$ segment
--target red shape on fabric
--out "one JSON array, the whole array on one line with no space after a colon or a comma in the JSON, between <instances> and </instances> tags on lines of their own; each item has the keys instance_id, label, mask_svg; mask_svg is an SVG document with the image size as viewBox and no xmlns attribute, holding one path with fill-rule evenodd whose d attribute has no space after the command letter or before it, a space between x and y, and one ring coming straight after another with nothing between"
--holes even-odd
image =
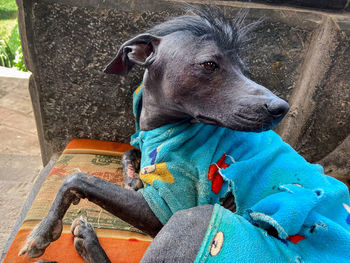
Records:
<instances>
[{"instance_id":1,"label":"red shape on fabric","mask_svg":"<svg viewBox=\"0 0 350 263\"><path fill-rule=\"evenodd\" d=\"M226 156L224 153L217 163L217 165L221 168L222 165L225 164L225 160Z\"/></svg>"},{"instance_id":2,"label":"red shape on fabric","mask_svg":"<svg viewBox=\"0 0 350 263\"><path fill-rule=\"evenodd\" d=\"M288 240L295 244L296 244L302 240L306 239L304 238L306 237L297 234L297 235L288 236L287 239Z\"/></svg>"},{"instance_id":3,"label":"red shape on fabric","mask_svg":"<svg viewBox=\"0 0 350 263\"><path fill-rule=\"evenodd\" d=\"M209 180L212 181L214 177L215 174L218 170L217 166L214 164L213 164L209 166L208 177Z\"/></svg>"},{"instance_id":4,"label":"red shape on fabric","mask_svg":"<svg viewBox=\"0 0 350 263\"><path fill-rule=\"evenodd\" d=\"M208 174L208 178L211 182L212 180L212 191L216 194L218 194L222 187L223 183L223 179L219 172L218 173L218 168L224 169L228 167L229 167L229 165L225 163L226 154L223 154L216 164L213 164L209 166Z\"/></svg>"},{"instance_id":5,"label":"red shape on fabric","mask_svg":"<svg viewBox=\"0 0 350 263\"><path fill-rule=\"evenodd\" d=\"M221 188L223 184L223 179L221 175L217 173L213 180L212 181L212 187L211 187L213 192L216 194L218 194L221 189Z\"/></svg>"}]
</instances>

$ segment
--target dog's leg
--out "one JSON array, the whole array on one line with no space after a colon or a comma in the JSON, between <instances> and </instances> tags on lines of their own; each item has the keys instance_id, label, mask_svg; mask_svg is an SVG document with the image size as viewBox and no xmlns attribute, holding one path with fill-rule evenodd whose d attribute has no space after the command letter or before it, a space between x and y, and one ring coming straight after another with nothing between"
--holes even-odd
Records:
<instances>
[{"instance_id":1,"label":"dog's leg","mask_svg":"<svg viewBox=\"0 0 350 263\"><path fill-rule=\"evenodd\" d=\"M114 215L152 236L156 235L163 226L154 214L143 197L141 193L134 191L128 190L102 180L94 176L82 173L76 173L67 177L63 183L47 215L28 237L26 245L22 249L19 254L27 253L29 257L38 257L42 255L50 242L57 240L61 234L62 230L62 219L71 203L77 204L81 198L86 198L90 201L100 206Z\"/></svg>"},{"instance_id":2,"label":"dog's leg","mask_svg":"<svg viewBox=\"0 0 350 263\"><path fill-rule=\"evenodd\" d=\"M124 154L122 158L122 162L124 174L124 187L127 189L131 189L136 191L141 188L143 188L143 184L139 177L140 164L141 158L141 154L140 150L136 149L131 149L133 150L128 151Z\"/></svg>"},{"instance_id":3,"label":"dog's leg","mask_svg":"<svg viewBox=\"0 0 350 263\"><path fill-rule=\"evenodd\" d=\"M71 226L71 231L74 236L74 246L78 253L83 257L86 262L91 263L111 263L105 252L101 246L92 226L85 218L81 217L74 220Z\"/></svg>"},{"instance_id":4,"label":"dog's leg","mask_svg":"<svg viewBox=\"0 0 350 263\"><path fill-rule=\"evenodd\" d=\"M169 263L174 262L194 262L206 233L212 214L213 206L209 205L204 205L192 208L176 212L158 234L148 248L141 262L144 263L150 263L165 262Z\"/></svg>"}]
</instances>

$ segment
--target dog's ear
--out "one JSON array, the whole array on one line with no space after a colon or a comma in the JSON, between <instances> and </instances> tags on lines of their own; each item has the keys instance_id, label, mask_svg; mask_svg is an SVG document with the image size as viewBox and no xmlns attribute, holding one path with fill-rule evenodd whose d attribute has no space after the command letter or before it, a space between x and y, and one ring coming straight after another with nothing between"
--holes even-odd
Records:
<instances>
[{"instance_id":1,"label":"dog's ear","mask_svg":"<svg viewBox=\"0 0 350 263\"><path fill-rule=\"evenodd\" d=\"M107 66L104 70L105 73L112 74L116 74L123 75L128 73L132 68L136 64L143 66L147 66L151 62L155 52L159 44L161 39L158 37L153 36L149 34L141 34L130 40L124 43L119 50L116 56Z\"/></svg>"}]
</instances>

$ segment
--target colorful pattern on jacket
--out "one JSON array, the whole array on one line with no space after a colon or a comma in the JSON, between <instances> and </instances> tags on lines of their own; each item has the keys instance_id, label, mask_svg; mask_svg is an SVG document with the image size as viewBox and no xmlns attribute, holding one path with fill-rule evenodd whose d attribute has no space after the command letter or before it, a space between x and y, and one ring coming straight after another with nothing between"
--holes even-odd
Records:
<instances>
[{"instance_id":1,"label":"colorful pattern on jacket","mask_svg":"<svg viewBox=\"0 0 350 263\"><path fill-rule=\"evenodd\" d=\"M319 233L317 238L330 238L321 242L339 242L332 239L332 235L342 237L342 242L350 242L349 192L344 184L331 177L325 176L321 166L308 163L305 159L298 154L273 131L268 131L259 133L234 131L226 128L202 124L191 124L188 120L182 122L170 124L148 131L139 130L133 135L131 143L142 151L141 170L141 178L145 184L145 188L140 190L149 205L161 222L165 224L176 211L193 207L204 204L218 204L220 199L230 192L234 193L237 209L236 216L240 216L248 223L266 232L273 227L276 231L276 237L284 244L301 244L305 242L311 242L317 236L312 233ZM142 85L134 94L134 113L136 117L140 116L142 92ZM345 258L349 259L350 253Z\"/></svg>"}]
</instances>

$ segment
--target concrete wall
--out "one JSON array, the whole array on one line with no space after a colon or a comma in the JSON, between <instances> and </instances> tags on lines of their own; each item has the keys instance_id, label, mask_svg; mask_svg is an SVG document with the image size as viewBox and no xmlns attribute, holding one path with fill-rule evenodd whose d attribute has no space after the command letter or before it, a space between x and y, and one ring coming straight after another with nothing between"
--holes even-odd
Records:
<instances>
[{"instance_id":1,"label":"concrete wall","mask_svg":"<svg viewBox=\"0 0 350 263\"><path fill-rule=\"evenodd\" d=\"M106 75L102 73L102 69L113 56L123 42L153 25L170 17L183 14L179 2L170 0L166 1L138 0L101 1L93 0L17 0L19 7L19 16L20 28L27 67L33 74L30 82L30 86L42 150L44 164L48 161L53 152L61 151L72 137L81 137L128 142L134 128L131 106L131 94L142 79L142 69L137 69L125 77ZM232 16L242 5L251 9L246 21L253 21L263 16L265 20L252 35L252 41L247 45L244 58L251 70L251 78L289 101L291 109L288 115L276 130L294 147L310 161L323 163L330 174L340 176L350 176L350 16L346 11L346 1L335 1L333 6L322 6L323 0L319 6L323 8L341 9L341 12L285 6L273 5L257 3L244 3L233 1L215 1L225 12L228 16ZM299 5L300 1L289 1L289 4ZM190 3L205 2L189 0Z\"/></svg>"},{"instance_id":2,"label":"concrete wall","mask_svg":"<svg viewBox=\"0 0 350 263\"><path fill-rule=\"evenodd\" d=\"M319 9L340 10L344 10L349 11L350 9L349 1L347 0L252 0L252 2L272 4L290 6L297 6L311 8ZM243 2L248 2L245 0L240 0Z\"/></svg>"}]
</instances>

